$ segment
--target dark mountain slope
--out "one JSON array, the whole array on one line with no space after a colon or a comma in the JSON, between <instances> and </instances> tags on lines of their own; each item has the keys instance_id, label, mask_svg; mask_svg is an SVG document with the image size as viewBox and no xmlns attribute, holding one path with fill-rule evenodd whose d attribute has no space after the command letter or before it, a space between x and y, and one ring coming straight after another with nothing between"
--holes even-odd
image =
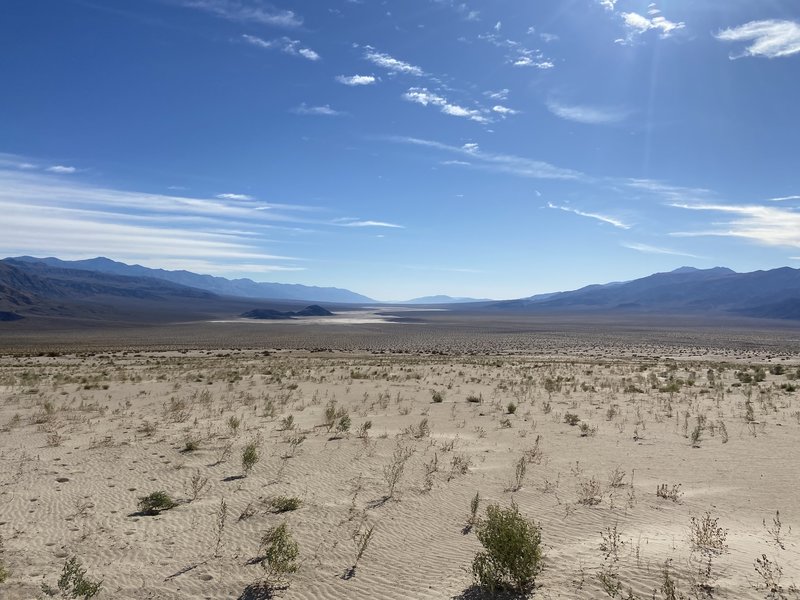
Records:
<instances>
[{"instance_id":1,"label":"dark mountain slope","mask_svg":"<svg viewBox=\"0 0 800 600\"><path fill-rule=\"evenodd\" d=\"M54 257L40 258L24 256L12 259L30 263L43 263L50 267L83 270L122 276L145 277L154 278L211 292L218 295L268 299L313 301L343 303L355 303L374 302L370 298L342 288L308 286L297 284L288 284L261 282L255 282L249 279L230 279L195 273L183 270L175 271L148 268L140 265L129 265L102 257L76 261L64 261Z\"/></svg>"}]
</instances>

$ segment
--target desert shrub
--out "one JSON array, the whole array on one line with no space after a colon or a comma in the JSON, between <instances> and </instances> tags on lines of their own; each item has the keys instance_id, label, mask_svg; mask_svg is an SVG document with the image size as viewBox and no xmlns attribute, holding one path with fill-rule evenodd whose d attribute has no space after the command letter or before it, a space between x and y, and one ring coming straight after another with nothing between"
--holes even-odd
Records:
<instances>
[{"instance_id":1,"label":"desert shrub","mask_svg":"<svg viewBox=\"0 0 800 600\"><path fill-rule=\"evenodd\" d=\"M297 497L278 496L269 500L268 504L271 508L273 512L280 513L297 510L302 505L302 500Z\"/></svg>"},{"instance_id":2,"label":"desert shrub","mask_svg":"<svg viewBox=\"0 0 800 600\"><path fill-rule=\"evenodd\" d=\"M513 401L509 402L506 408L508 414L515 414L518 407Z\"/></svg>"},{"instance_id":3,"label":"desert shrub","mask_svg":"<svg viewBox=\"0 0 800 600\"><path fill-rule=\"evenodd\" d=\"M470 504L470 515L467 522L470 527L477 523L477 515L480 503L480 497L479 492L476 492L475 496L471 499Z\"/></svg>"},{"instance_id":4,"label":"desert shrub","mask_svg":"<svg viewBox=\"0 0 800 600\"><path fill-rule=\"evenodd\" d=\"M0 559L0 583L3 583L8 580L11 575L10 571L8 569L4 563Z\"/></svg>"},{"instance_id":5,"label":"desert shrub","mask_svg":"<svg viewBox=\"0 0 800 600\"><path fill-rule=\"evenodd\" d=\"M140 498L138 504L139 511L142 513L152 515L174 508L177 504L165 491L155 491L146 496Z\"/></svg>"},{"instance_id":6,"label":"desert shrub","mask_svg":"<svg viewBox=\"0 0 800 600\"><path fill-rule=\"evenodd\" d=\"M594 478L580 480L577 488L578 494L578 503L588 506L593 506L602 503L602 490L600 482Z\"/></svg>"},{"instance_id":7,"label":"desert shrub","mask_svg":"<svg viewBox=\"0 0 800 600\"><path fill-rule=\"evenodd\" d=\"M692 517L690 523L690 539L692 548L705 554L717 555L723 553L727 548L726 540L728 531L718 526L718 518L712 517L710 512L706 512L701 518Z\"/></svg>"},{"instance_id":8,"label":"desert shrub","mask_svg":"<svg viewBox=\"0 0 800 600\"><path fill-rule=\"evenodd\" d=\"M358 437L364 439L368 438L369 434L369 431L372 427L372 421L367 419L361 426L358 431Z\"/></svg>"},{"instance_id":9,"label":"desert shrub","mask_svg":"<svg viewBox=\"0 0 800 600\"><path fill-rule=\"evenodd\" d=\"M285 582L290 575L298 570L297 560L299 553L298 545L294 540L288 528L287 523L283 522L278 526L270 528L262 537L260 547L261 564L265 572L266 580L269 585L275 585Z\"/></svg>"},{"instance_id":10,"label":"desert shrub","mask_svg":"<svg viewBox=\"0 0 800 600\"><path fill-rule=\"evenodd\" d=\"M657 497L670 500L677 503L679 502L683 493L680 489L682 484L673 484L670 488L667 483L658 484L656 493Z\"/></svg>"},{"instance_id":11,"label":"desert shrub","mask_svg":"<svg viewBox=\"0 0 800 600\"><path fill-rule=\"evenodd\" d=\"M199 441L192 439L186 439L182 448L181 452L188 453L196 451L199 449Z\"/></svg>"},{"instance_id":12,"label":"desert shrub","mask_svg":"<svg viewBox=\"0 0 800 600\"><path fill-rule=\"evenodd\" d=\"M340 418L338 422L336 427L337 433L343 434L347 433L350 429L352 422L349 414L345 413Z\"/></svg>"},{"instance_id":13,"label":"desert shrub","mask_svg":"<svg viewBox=\"0 0 800 600\"><path fill-rule=\"evenodd\" d=\"M435 403L441 403L444 401L444 397L442 393L434 390L432 393L432 401Z\"/></svg>"},{"instance_id":14,"label":"desert shrub","mask_svg":"<svg viewBox=\"0 0 800 600\"><path fill-rule=\"evenodd\" d=\"M58 589L64 597L89 599L97 595L102 587L102 581L94 582L86 577L86 569L82 567L80 560L76 557L71 557L66 562L63 568L62 573L57 583ZM58 592L43 585L43 591L52 596Z\"/></svg>"},{"instance_id":15,"label":"desert shrub","mask_svg":"<svg viewBox=\"0 0 800 600\"><path fill-rule=\"evenodd\" d=\"M477 396L473 394L467 396L466 401L469 403L482 403L482 396Z\"/></svg>"},{"instance_id":16,"label":"desert shrub","mask_svg":"<svg viewBox=\"0 0 800 600\"><path fill-rule=\"evenodd\" d=\"M576 426L580 421L580 417L576 414L567 412L564 416L564 422L572 426Z\"/></svg>"},{"instance_id":17,"label":"desert shrub","mask_svg":"<svg viewBox=\"0 0 800 600\"><path fill-rule=\"evenodd\" d=\"M473 559L472 571L476 581L481 588L492 593L499 589L508 589L523 591L531 587L542 566L541 531L537 525L520 514L517 505L512 502L511 507L504 509L497 505L488 505L485 519L480 521L476 528L476 536L485 549Z\"/></svg>"},{"instance_id":18,"label":"desert shrub","mask_svg":"<svg viewBox=\"0 0 800 600\"><path fill-rule=\"evenodd\" d=\"M242 467L246 477L252 470L259 459L258 447L256 442L250 442L243 448L242 455Z\"/></svg>"}]
</instances>

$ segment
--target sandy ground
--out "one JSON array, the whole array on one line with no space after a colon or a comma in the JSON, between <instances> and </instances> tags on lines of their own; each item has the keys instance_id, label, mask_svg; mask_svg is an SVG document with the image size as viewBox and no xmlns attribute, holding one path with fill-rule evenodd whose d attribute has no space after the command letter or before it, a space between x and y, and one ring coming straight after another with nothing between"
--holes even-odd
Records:
<instances>
[{"instance_id":1,"label":"sandy ground","mask_svg":"<svg viewBox=\"0 0 800 600\"><path fill-rule=\"evenodd\" d=\"M488 504L516 505L541 527L546 558L533 595L538 598L663 598L664 564L686 598L795 598L794 584L800 584L800 391L800 359L789 351L761 354L702 351L672 358L640 348L624 354L509 356L234 350L17 355L0 356L0 562L10 575L0 588L3 600L44 597L42 583L54 589L67 559L78 556L90 580L103 580L98 599L267 598L271 594L255 585L264 578L258 545L265 531L285 521L299 546L299 569L276 597L311 599L476 598L469 566L481 545L467 526L471 498L480 494L480 516ZM702 552L693 544L691 521L708 513L724 531L720 552L713 555L710 574ZM162 489L178 501L176 507L151 516L138 513L138 498ZM763 554L783 572L771 595L753 562ZM355 559L354 534L374 525L374 534L352 578L343 577ZM351 417L349 431L324 426L327 406ZM244 478L241 456L246 444L256 443L260 459ZM299 509L279 514L269 504L278 495L300 498ZM391 498L387 474L399 453L407 457ZM661 484L676 495L671 500L655 494ZM564 422L569 413L577 415L576 426Z\"/></svg>"}]
</instances>

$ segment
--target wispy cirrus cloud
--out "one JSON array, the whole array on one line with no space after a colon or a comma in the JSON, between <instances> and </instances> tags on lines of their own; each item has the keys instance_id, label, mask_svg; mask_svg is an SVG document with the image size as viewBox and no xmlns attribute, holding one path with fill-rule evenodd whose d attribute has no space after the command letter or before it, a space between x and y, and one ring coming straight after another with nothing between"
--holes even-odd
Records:
<instances>
[{"instance_id":1,"label":"wispy cirrus cloud","mask_svg":"<svg viewBox=\"0 0 800 600\"><path fill-rule=\"evenodd\" d=\"M791 201L800 200L800 195L791 195L789 196L770 198L769 201L774 202L778 202Z\"/></svg>"},{"instance_id":2,"label":"wispy cirrus cloud","mask_svg":"<svg viewBox=\"0 0 800 600\"><path fill-rule=\"evenodd\" d=\"M603 223L609 224L617 228L626 229L626 230L631 228L631 226L616 218L598 213L588 212L566 206L558 205L548 202L547 207L553 209L559 210L580 216L597 220Z\"/></svg>"},{"instance_id":3,"label":"wispy cirrus cloud","mask_svg":"<svg viewBox=\"0 0 800 600\"><path fill-rule=\"evenodd\" d=\"M313 50L302 45L300 41L291 39L285 36L274 40L266 40L259 37L246 34L242 34L242 39L247 43L254 46L265 49L277 49L283 53L304 58L311 61L317 61L321 59L320 55Z\"/></svg>"},{"instance_id":4,"label":"wispy cirrus cloud","mask_svg":"<svg viewBox=\"0 0 800 600\"><path fill-rule=\"evenodd\" d=\"M789 20L761 20L749 22L739 26L723 30L714 35L717 40L728 42L747 42L751 43L740 53L730 55L731 59L746 57L761 57L772 58L785 57L800 53L800 23Z\"/></svg>"},{"instance_id":5,"label":"wispy cirrus cloud","mask_svg":"<svg viewBox=\"0 0 800 600\"><path fill-rule=\"evenodd\" d=\"M370 62L388 71L393 74L403 74L422 77L427 73L419 67L393 57L387 54L380 52L369 46L367 46L363 57Z\"/></svg>"},{"instance_id":6,"label":"wispy cirrus cloud","mask_svg":"<svg viewBox=\"0 0 800 600\"><path fill-rule=\"evenodd\" d=\"M199 260L234 265L242 261L257 261L267 268L301 268L290 264L297 258L277 254L266 249L264 232L278 232L282 226L299 219L289 214L273 211L259 211L241 204L232 205L216 200L124 191L98 187L41 173L25 173L0 169L0 211L3 215L3 234L0 238L0 255L55 253L63 257L84 257L102 254L158 265L164 260Z\"/></svg>"},{"instance_id":7,"label":"wispy cirrus cloud","mask_svg":"<svg viewBox=\"0 0 800 600\"><path fill-rule=\"evenodd\" d=\"M394 142L429 148L440 151L458 155L464 160L448 161L450 164L528 178L545 179L566 179L571 180L586 179L585 175L578 171L558 167L549 163L512 155L482 151L476 143L468 143L461 146L455 146L435 141L411 137L391 136L383 139Z\"/></svg>"},{"instance_id":8,"label":"wispy cirrus cloud","mask_svg":"<svg viewBox=\"0 0 800 600\"><path fill-rule=\"evenodd\" d=\"M212 198L123 190L84 183L78 175L69 177L40 170L24 170L5 164L13 162L4 154L0 166L0 231L0 256L19 255L56 255L63 258L85 258L103 254L117 259L156 267L193 269L204 273L263 273L306 270L306 260L291 253L275 252L283 245L296 246L297 234L311 235L321 228L331 229L338 224L319 217L319 210L312 206L262 202L246 194L226 192ZM345 219L348 227L402 227L395 224L377 220Z\"/></svg>"},{"instance_id":9,"label":"wispy cirrus cloud","mask_svg":"<svg viewBox=\"0 0 800 600\"><path fill-rule=\"evenodd\" d=\"M555 66L553 62L545 57L541 50L528 48L524 44L508 38L500 34L499 22L492 31L479 35L478 39L489 43L495 46L506 50L506 63L518 67L530 67L545 70L553 68Z\"/></svg>"},{"instance_id":10,"label":"wispy cirrus cloud","mask_svg":"<svg viewBox=\"0 0 800 600\"><path fill-rule=\"evenodd\" d=\"M297 28L303 24L303 19L291 10L282 10L260 0L183 0L182 5L188 8L198 9L227 20L253 23L286 28Z\"/></svg>"},{"instance_id":11,"label":"wispy cirrus cloud","mask_svg":"<svg viewBox=\"0 0 800 600\"><path fill-rule=\"evenodd\" d=\"M309 116L343 116L345 113L336 110L327 105L312 106L305 103L302 103L298 106L294 108L290 111L298 115Z\"/></svg>"},{"instance_id":12,"label":"wispy cirrus cloud","mask_svg":"<svg viewBox=\"0 0 800 600\"><path fill-rule=\"evenodd\" d=\"M437 106L442 113L452 116L466 118L473 121L484 124L491 121L486 115L484 110L464 107L453 103L449 101L444 97L423 87L412 87L402 96L405 100L425 106Z\"/></svg>"},{"instance_id":13,"label":"wispy cirrus cloud","mask_svg":"<svg viewBox=\"0 0 800 600\"><path fill-rule=\"evenodd\" d=\"M344 85L351 86L364 86L374 84L377 80L375 76L371 75L354 75L350 76L340 75L336 77L336 81Z\"/></svg>"},{"instance_id":14,"label":"wispy cirrus cloud","mask_svg":"<svg viewBox=\"0 0 800 600\"><path fill-rule=\"evenodd\" d=\"M617 108L586 106L588 105L567 105L554 100L547 101L547 107L550 112L563 119L569 120L586 124L606 124L617 123L624 120L628 115L627 111Z\"/></svg>"},{"instance_id":15,"label":"wispy cirrus cloud","mask_svg":"<svg viewBox=\"0 0 800 600\"><path fill-rule=\"evenodd\" d=\"M222 193L214 196L219 199L235 200L240 201L251 201L255 199L252 196L244 194L232 193Z\"/></svg>"},{"instance_id":16,"label":"wispy cirrus cloud","mask_svg":"<svg viewBox=\"0 0 800 600\"><path fill-rule=\"evenodd\" d=\"M774 206L750 205L739 205L716 203L672 203L671 206L687 210L710 212L732 215L729 221L713 222L710 228L694 231L686 231L674 232L669 234L678 237L694 237L709 236L743 238L762 245L800 248L800 213L795 211Z\"/></svg>"},{"instance_id":17,"label":"wispy cirrus cloud","mask_svg":"<svg viewBox=\"0 0 800 600\"><path fill-rule=\"evenodd\" d=\"M625 242L621 244L623 247L643 253L686 257L693 258L704 258L697 255L669 248L659 247L641 243L633 243Z\"/></svg>"},{"instance_id":18,"label":"wispy cirrus cloud","mask_svg":"<svg viewBox=\"0 0 800 600\"><path fill-rule=\"evenodd\" d=\"M77 168L70 166L58 165L54 165L46 168L45 170L53 173L62 174L73 174L77 172Z\"/></svg>"},{"instance_id":19,"label":"wispy cirrus cloud","mask_svg":"<svg viewBox=\"0 0 800 600\"><path fill-rule=\"evenodd\" d=\"M706 188L702 188L671 185L658 180L633 178L622 181L622 184L626 187L653 195L669 202L706 201L715 196L714 192Z\"/></svg>"},{"instance_id":20,"label":"wispy cirrus cloud","mask_svg":"<svg viewBox=\"0 0 800 600\"><path fill-rule=\"evenodd\" d=\"M368 227L388 228L397 229L404 229L403 225L383 221L371 220L362 220L362 219L346 217L344 218L335 219L334 223L340 226L345 227L365 228Z\"/></svg>"}]
</instances>

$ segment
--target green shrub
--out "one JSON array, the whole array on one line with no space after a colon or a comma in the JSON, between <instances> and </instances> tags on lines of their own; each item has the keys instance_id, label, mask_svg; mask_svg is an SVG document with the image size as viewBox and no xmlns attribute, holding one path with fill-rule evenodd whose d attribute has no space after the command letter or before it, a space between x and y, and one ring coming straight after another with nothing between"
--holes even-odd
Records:
<instances>
[{"instance_id":1,"label":"green shrub","mask_svg":"<svg viewBox=\"0 0 800 600\"><path fill-rule=\"evenodd\" d=\"M11 573L2 561L0 561L0 583L3 583L10 577Z\"/></svg>"},{"instance_id":2,"label":"green shrub","mask_svg":"<svg viewBox=\"0 0 800 600\"><path fill-rule=\"evenodd\" d=\"M269 500L269 504L273 512L280 513L297 510L302 505L302 500L296 497L278 496Z\"/></svg>"},{"instance_id":3,"label":"green shrub","mask_svg":"<svg viewBox=\"0 0 800 600\"><path fill-rule=\"evenodd\" d=\"M564 416L564 422L572 426L576 426L580 421L580 417L576 414L567 412Z\"/></svg>"},{"instance_id":4,"label":"green shrub","mask_svg":"<svg viewBox=\"0 0 800 600\"><path fill-rule=\"evenodd\" d=\"M83 598L88 599L93 597L98 594L102 585L102 581L94 582L86 578L86 569L82 567L81 562L75 557L70 557L65 564L57 585L64 596L72 598Z\"/></svg>"},{"instance_id":5,"label":"green shrub","mask_svg":"<svg viewBox=\"0 0 800 600\"><path fill-rule=\"evenodd\" d=\"M506 408L507 408L507 413L512 415L516 413L517 407L517 405L512 401L513 402L509 402Z\"/></svg>"},{"instance_id":6,"label":"green shrub","mask_svg":"<svg viewBox=\"0 0 800 600\"><path fill-rule=\"evenodd\" d=\"M486 519L479 522L476 529L476 536L486 550L475 555L472 567L473 574L477 583L482 589L492 593L499 589L511 589L520 592L530 589L542 565L541 530L534 522L526 519L520 514L517 506L512 501L511 508L502 509L497 505L488 505Z\"/></svg>"},{"instance_id":7,"label":"green shrub","mask_svg":"<svg viewBox=\"0 0 800 600\"><path fill-rule=\"evenodd\" d=\"M250 442L243 448L242 455L242 467L246 477L252 470L259 459L258 446L256 442Z\"/></svg>"},{"instance_id":8,"label":"green shrub","mask_svg":"<svg viewBox=\"0 0 800 600\"><path fill-rule=\"evenodd\" d=\"M442 393L438 391L432 391L432 399L433 403L441 403L444 401L444 397Z\"/></svg>"},{"instance_id":9,"label":"green shrub","mask_svg":"<svg viewBox=\"0 0 800 600\"><path fill-rule=\"evenodd\" d=\"M285 522L278 526L271 528L262 536L260 550L262 558L261 564L265 571L267 584L274 585L285 582L287 577L298 570L297 559L299 555L299 549L290 532Z\"/></svg>"},{"instance_id":10,"label":"green shrub","mask_svg":"<svg viewBox=\"0 0 800 600\"><path fill-rule=\"evenodd\" d=\"M141 513L153 515L165 510L168 510L175 507L176 505L175 501L164 491L155 491L146 496L139 498L138 507Z\"/></svg>"}]
</instances>

